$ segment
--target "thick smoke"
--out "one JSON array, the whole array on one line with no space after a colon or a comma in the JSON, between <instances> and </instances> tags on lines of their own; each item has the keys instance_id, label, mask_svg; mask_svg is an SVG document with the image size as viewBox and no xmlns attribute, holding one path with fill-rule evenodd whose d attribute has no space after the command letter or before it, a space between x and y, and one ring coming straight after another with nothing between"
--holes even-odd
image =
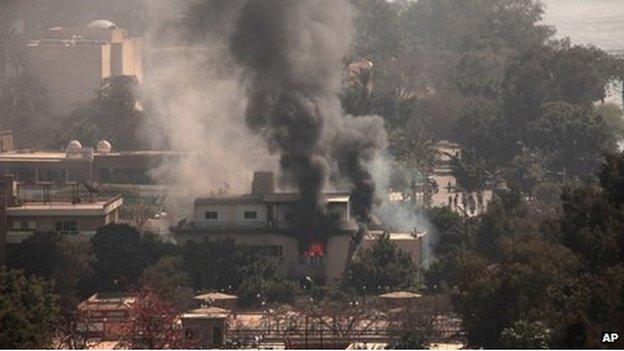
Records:
<instances>
[{"instance_id":1,"label":"thick smoke","mask_svg":"<svg viewBox=\"0 0 624 351\"><path fill-rule=\"evenodd\" d=\"M352 30L352 10L348 1L322 0L291 1L273 0L255 0L246 2L242 9L231 39L231 50L235 59L244 67L248 82L247 89L248 101L245 114L247 125L256 133L266 138L271 151L279 153L281 170L301 191L301 218L307 219L302 224L305 235L315 234L324 221L324 211L321 201L321 194L329 178L337 174L347 179L352 186L353 207L359 220L366 223L373 202L375 189L373 180L366 166L385 145L386 139L382 119L376 116L358 117L345 116L338 98L343 72L343 59L349 49Z\"/></svg>"},{"instance_id":2,"label":"thick smoke","mask_svg":"<svg viewBox=\"0 0 624 351\"><path fill-rule=\"evenodd\" d=\"M226 24L218 26L219 30L198 31L194 32L180 23L185 23L189 8L182 2L175 1L163 2L147 1L146 5L152 15L148 24L147 46L150 50L143 93L150 109L150 120L144 131L153 147L181 151L183 156L173 157L152 172L158 182L170 185L166 203L170 211L189 212L193 199L199 195L224 191L232 193L248 192L253 170L277 170L277 163L274 157L270 157L262 138L251 133L245 123L245 108L246 94L240 78L240 70L231 60L228 48L229 33ZM210 2L219 6L218 10L229 15L227 23L233 22L230 8L221 2Z\"/></svg>"}]
</instances>

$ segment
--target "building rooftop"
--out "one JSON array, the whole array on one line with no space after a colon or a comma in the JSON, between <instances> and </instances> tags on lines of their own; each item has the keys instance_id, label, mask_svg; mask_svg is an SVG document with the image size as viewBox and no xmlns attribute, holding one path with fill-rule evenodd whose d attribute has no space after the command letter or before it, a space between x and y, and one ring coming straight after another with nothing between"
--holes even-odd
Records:
<instances>
[{"instance_id":1,"label":"building rooftop","mask_svg":"<svg viewBox=\"0 0 624 351\"><path fill-rule=\"evenodd\" d=\"M95 310L107 310L123 308L127 308L131 304L135 302L136 298L133 296L127 295L120 293L95 293L90 297L79 305L80 308L87 308L92 311Z\"/></svg>"},{"instance_id":2,"label":"building rooftop","mask_svg":"<svg viewBox=\"0 0 624 351\"><path fill-rule=\"evenodd\" d=\"M212 292L210 293L202 294L195 296L195 299L206 300L206 301L211 300L211 301L218 300L234 300L238 299L238 297L234 295L227 294L219 292Z\"/></svg>"},{"instance_id":3,"label":"building rooftop","mask_svg":"<svg viewBox=\"0 0 624 351\"><path fill-rule=\"evenodd\" d=\"M416 231L414 232L390 232L389 235L390 240L416 240L427 234L427 231ZM367 239L374 240L385 233L383 230L370 230L366 236Z\"/></svg>"},{"instance_id":4,"label":"building rooftop","mask_svg":"<svg viewBox=\"0 0 624 351\"><path fill-rule=\"evenodd\" d=\"M233 195L229 194L221 195L213 195L197 198L195 203L198 204L236 203L255 202L279 203L280 202L296 202L300 200L300 193L271 193L262 196L245 194L243 195ZM321 196L324 202L333 203L344 203L349 201L349 193L341 193L325 193Z\"/></svg>"},{"instance_id":5,"label":"building rooftop","mask_svg":"<svg viewBox=\"0 0 624 351\"><path fill-rule=\"evenodd\" d=\"M410 292L406 291L399 291L395 292L392 292L379 295L380 298L399 299L408 299L419 298L423 296L420 294Z\"/></svg>"},{"instance_id":6,"label":"building rooftop","mask_svg":"<svg viewBox=\"0 0 624 351\"><path fill-rule=\"evenodd\" d=\"M15 216L23 215L32 216L68 215L77 216L81 216L104 215L120 207L124 203L121 194L107 199L85 200L75 203L64 201L36 202L27 202L21 203L16 206L7 207L6 211L8 215Z\"/></svg>"},{"instance_id":7,"label":"building rooftop","mask_svg":"<svg viewBox=\"0 0 624 351\"><path fill-rule=\"evenodd\" d=\"M226 318L230 314L229 310L217 307L211 306L213 307L206 307L195 309L181 315L181 318L187 319L198 318Z\"/></svg>"},{"instance_id":8,"label":"building rooftop","mask_svg":"<svg viewBox=\"0 0 624 351\"><path fill-rule=\"evenodd\" d=\"M0 162L16 161L23 162L34 161L38 162L45 161L63 161L67 159L67 153L62 151L40 151L18 150L8 152L0 153ZM173 151L147 150L135 151L113 152L101 153L96 150L93 153L95 157L111 157L134 156L160 156L185 154L187 152Z\"/></svg>"}]
</instances>

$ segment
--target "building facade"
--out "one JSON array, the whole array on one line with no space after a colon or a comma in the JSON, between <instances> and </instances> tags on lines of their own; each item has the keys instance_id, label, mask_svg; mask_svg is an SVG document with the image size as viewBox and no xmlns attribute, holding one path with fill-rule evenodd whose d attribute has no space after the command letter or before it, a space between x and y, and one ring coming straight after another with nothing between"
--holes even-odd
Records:
<instances>
[{"instance_id":1,"label":"building facade","mask_svg":"<svg viewBox=\"0 0 624 351\"><path fill-rule=\"evenodd\" d=\"M73 141L62 151L57 152L51 151L28 151L16 150L0 152L0 175L11 175L16 181L25 182L51 182L55 183L72 182L92 182L108 184L152 184L153 182L150 172L164 162L185 156L185 153L169 151L140 151L118 152L90 147L83 147L78 141Z\"/></svg>"},{"instance_id":2,"label":"building facade","mask_svg":"<svg viewBox=\"0 0 624 351\"><path fill-rule=\"evenodd\" d=\"M9 177L0 177L0 184L2 188L1 197L3 201L0 211L0 219L3 242L7 244L18 244L32 235L36 232L52 232L63 235L94 235L98 228L119 221L119 211L123 203L123 199L121 195L98 199L92 198L54 199L46 199L45 193L42 201L22 201L16 195L14 181Z\"/></svg>"},{"instance_id":3,"label":"building facade","mask_svg":"<svg viewBox=\"0 0 624 351\"><path fill-rule=\"evenodd\" d=\"M40 38L31 41L27 44L26 57L28 69L42 84L48 93L53 113L58 114L67 114L79 104L87 101L94 97L94 93L100 86L103 79L112 76L127 75L136 76L140 81L143 77L141 39L129 37L126 31L117 27L114 23L106 20L98 20L91 23L85 28L74 28L54 27L40 34Z\"/></svg>"},{"instance_id":4,"label":"building facade","mask_svg":"<svg viewBox=\"0 0 624 351\"><path fill-rule=\"evenodd\" d=\"M285 193L275 192L272 172L255 172L251 194L231 196L215 196L197 199L194 204L194 211L191 220L183 222L171 229L175 241L182 244L190 240L200 241L205 239L214 240L233 240L238 244L248 246L259 252L274 257L280 262L279 269L283 275L294 278L309 276L328 281L336 280L341 277L347 260L350 238L358 230L357 225L351 216L350 210L349 195L345 193L325 193L322 197L332 224L324 242L315 243L307 248L301 246L301 242L296 224L297 205L300 198L298 193Z\"/></svg>"}]
</instances>

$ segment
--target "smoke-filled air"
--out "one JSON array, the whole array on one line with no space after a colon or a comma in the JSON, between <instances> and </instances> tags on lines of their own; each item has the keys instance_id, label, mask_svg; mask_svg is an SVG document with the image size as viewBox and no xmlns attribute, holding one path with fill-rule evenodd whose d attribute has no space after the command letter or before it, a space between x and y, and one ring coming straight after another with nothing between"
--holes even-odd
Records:
<instances>
[{"instance_id":1,"label":"smoke-filled air","mask_svg":"<svg viewBox=\"0 0 624 351\"><path fill-rule=\"evenodd\" d=\"M266 138L268 149L280 156L280 168L287 180L293 183L301 194L300 211L304 229L310 234L320 229L311 227L322 221L324 214L321 195L333 173L350 181L354 212L361 222L368 220L375 193L375 185L367 168L369 163L387 143L382 119L376 116L354 117L345 115L338 97L344 74L344 58L350 46L353 10L348 1L303 1L299 2L262 0L247 2L242 8L231 37L230 48L238 63L243 67L248 99L245 114L248 127L255 133Z\"/></svg>"},{"instance_id":2,"label":"smoke-filled air","mask_svg":"<svg viewBox=\"0 0 624 351\"><path fill-rule=\"evenodd\" d=\"M0 0L0 349L575 349L624 348L624 234L624 0Z\"/></svg>"}]
</instances>

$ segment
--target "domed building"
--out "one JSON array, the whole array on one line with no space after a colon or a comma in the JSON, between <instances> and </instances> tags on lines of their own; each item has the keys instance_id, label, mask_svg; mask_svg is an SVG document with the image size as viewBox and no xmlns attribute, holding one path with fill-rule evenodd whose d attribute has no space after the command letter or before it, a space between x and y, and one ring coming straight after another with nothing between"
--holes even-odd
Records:
<instances>
[{"instance_id":1,"label":"domed building","mask_svg":"<svg viewBox=\"0 0 624 351\"><path fill-rule=\"evenodd\" d=\"M117 25L114 23L108 20L103 19L99 19L92 22L87 26L87 28L92 29L118 29Z\"/></svg>"},{"instance_id":2,"label":"domed building","mask_svg":"<svg viewBox=\"0 0 624 351\"><path fill-rule=\"evenodd\" d=\"M141 81L143 73L142 69L141 38L130 37L127 31L108 19L96 19L82 27L73 27L55 26L47 30L41 37L28 43L27 48L27 66L32 75L36 76L48 92L53 114L67 114L79 104L89 101L100 86L103 79L113 76L127 75L135 76Z\"/></svg>"},{"instance_id":3,"label":"domed building","mask_svg":"<svg viewBox=\"0 0 624 351\"><path fill-rule=\"evenodd\" d=\"M100 140L97 145L96 147L96 151L100 153L110 153L112 150L112 145L106 140Z\"/></svg>"},{"instance_id":4,"label":"domed building","mask_svg":"<svg viewBox=\"0 0 624 351\"><path fill-rule=\"evenodd\" d=\"M67 151L74 151L79 150L82 148L82 144L77 140L71 140L67 145L65 149Z\"/></svg>"}]
</instances>

